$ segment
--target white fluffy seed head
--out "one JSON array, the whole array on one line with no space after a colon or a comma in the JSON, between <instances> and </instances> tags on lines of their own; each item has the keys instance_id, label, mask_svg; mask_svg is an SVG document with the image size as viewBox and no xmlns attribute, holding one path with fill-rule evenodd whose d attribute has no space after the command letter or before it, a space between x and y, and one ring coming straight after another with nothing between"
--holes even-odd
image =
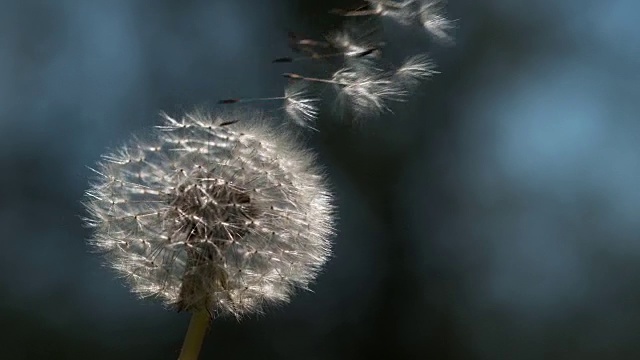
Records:
<instances>
[{"instance_id":1,"label":"white fluffy seed head","mask_svg":"<svg viewBox=\"0 0 640 360\"><path fill-rule=\"evenodd\" d=\"M193 113L178 121L167 116L159 131L145 141L135 139L112 154L106 155L96 171L100 175L87 192L86 206L90 215L86 221L95 230L90 245L106 255L109 265L128 280L133 291L142 297L158 297L167 305L178 310L203 310L240 315L260 310L262 304L285 302L296 287L307 288L329 256L333 222L332 198L324 178L314 164L314 157L289 138L258 122L249 122L242 114L215 118Z\"/></svg>"}]
</instances>

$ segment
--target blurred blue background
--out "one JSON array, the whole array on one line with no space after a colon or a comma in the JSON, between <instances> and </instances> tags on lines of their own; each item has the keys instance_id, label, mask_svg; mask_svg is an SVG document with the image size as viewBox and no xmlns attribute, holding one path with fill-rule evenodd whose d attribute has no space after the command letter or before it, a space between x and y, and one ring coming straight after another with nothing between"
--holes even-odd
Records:
<instances>
[{"instance_id":1,"label":"blurred blue background","mask_svg":"<svg viewBox=\"0 0 640 360\"><path fill-rule=\"evenodd\" d=\"M384 22L389 60L429 50L441 73L423 85L410 101L392 109L395 113L354 127L330 118L330 111L320 119L320 132L307 137L326 168L339 200L339 223L334 256L309 293L300 293L291 303L239 322L230 318L216 320L205 342L201 359L370 359L384 353L398 359L640 359L640 190L640 2L631 0L589 1L449 0L448 17L456 20L455 47L435 44L421 31ZM358 1L214 0L167 1L0 0L0 226L3 235L0 256L0 359L176 359L189 316L165 310L157 303L137 300L85 245L89 232L82 227L82 201L92 167L105 150L156 124L160 109L176 115L196 107L214 108L217 99L239 96L278 96L286 81L279 75L286 67L269 60L290 54L286 34L291 29L317 37L341 25L341 19L327 13L332 7L353 7Z\"/></svg>"}]
</instances>

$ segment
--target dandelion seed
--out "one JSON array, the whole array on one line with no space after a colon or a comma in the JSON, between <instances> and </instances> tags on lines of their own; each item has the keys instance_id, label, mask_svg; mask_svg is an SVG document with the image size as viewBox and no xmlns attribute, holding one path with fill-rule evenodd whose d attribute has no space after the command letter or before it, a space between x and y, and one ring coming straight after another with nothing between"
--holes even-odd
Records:
<instances>
[{"instance_id":1,"label":"dandelion seed","mask_svg":"<svg viewBox=\"0 0 640 360\"><path fill-rule=\"evenodd\" d=\"M447 43L452 41L449 32L454 28L453 23L444 16L442 12L442 5L440 0L424 0L424 2L421 6L419 12L419 17L421 25L434 37L439 40Z\"/></svg>"},{"instance_id":2,"label":"dandelion seed","mask_svg":"<svg viewBox=\"0 0 640 360\"><path fill-rule=\"evenodd\" d=\"M348 66L353 67L374 69L375 65L374 61L380 58L382 52L381 51L385 44L378 38L380 30L378 26L364 27L353 24L346 26L343 30L333 33L328 39L334 48L338 50L346 62Z\"/></svg>"},{"instance_id":3,"label":"dandelion seed","mask_svg":"<svg viewBox=\"0 0 640 360\"><path fill-rule=\"evenodd\" d=\"M388 0L367 0L372 8L379 14L384 17L388 17L403 25L411 25L415 18L416 13L415 8L416 4L416 0L405 0L400 2Z\"/></svg>"},{"instance_id":4,"label":"dandelion seed","mask_svg":"<svg viewBox=\"0 0 640 360\"><path fill-rule=\"evenodd\" d=\"M314 122L318 116L318 111L317 104L320 100L309 96L308 86L304 82L296 81L291 81L285 89L285 97L286 99L285 110L291 120L295 122L300 126L313 128L310 124Z\"/></svg>"},{"instance_id":5,"label":"dandelion seed","mask_svg":"<svg viewBox=\"0 0 640 360\"><path fill-rule=\"evenodd\" d=\"M323 54L316 54L312 56L290 57L282 57L272 60L272 63L290 63L302 61L316 60L343 57L354 59L364 59L370 55L378 56L379 52L379 48L363 48L358 50L353 49L347 52L338 52Z\"/></svg>"},{"instance_id":6,"label":"dandelion seed","mask_svg":"<svg viewBox=\"0 0 640 360\"><path fill-rule=\"evenodd\" d=\"M314 40L309 38L304 37L294 32L290 31L288 33L290 45L294 50L299 51L303 51L309 47L322 48L326 48L330 47L330 44L326 42Z\"/></svg>"},{"instance_id":7,"label":"dandelion seed","mask_svg":"<svg viewBox=\"0 0 640 360\"><path fill-rule=\"evenodd\" d=\"M310 125L317 119L318 113L317 103L320 101L311 95L307 84L295 81L291 81L285 88L285 92L284 96L259 98L236 98L224 99L217 102L220 104L230 104L255 102L276 101L283 100L284 104L283 108L289 119L293 121L298 125L305 127L314 128Z\"/></svg>"},{"instance_id":8,"label":"dandelion seed","mask_svg":"<svg viewBox=\"0 0 640 360\"><path fill-rule=\"evenodd\" d=\"M396 71L394 76L397 83L402 84L407 90L411 90L420 83L419 82L431 76L435 73L435 64L431 61L427 55L421 54L409 57Z\"/></svg>"},{"instance_id":9,"label":"dandelion seed","mask_svg":"<svg viewBox=\"0 0 640 360\"><path fill-rule=\"evenodd\" d=\"M315 40L301 36L295 32L289 31L288 35L289 37L289 45L294 51L299 52L305 53L312 58L314 58L320 55L322 51L325 51L331 47L331 46L328 42Z\"/></svg>"},{"instance_id":10,"label":"dandelion seed","mask_svg":"<svg viewBox=\"0 0 640 360\"><path fill-rule=\"evenodd\" d=\"M180 120L165 116L165 122L148 141L135 140L104 158L96 172L99 176L87 193L86 204L90 216L85 222L95 230L90 245L106 255L109 265L127 279L133 291L142 297L158 297L167 305L178 310L228 313L238 316L259 310L264 303L286 302L296 287L306 288L329 256L333 221L331 198L324 179L313 164L313 156L302 149L286 136L257 121L251 122L239 114L213 118L191 113Z\"/></svg>"},{"instance_id":11,"label":"dandelion seed","mask_svg":"<svg viewBox=\"0 0 640 360\"><path fill-rule=\"evenodd\" d=\"M449 42L451 38L448 32L453 28L453 23L443 15L443 0L405 0L401 1L385 0L364 0L368 3L368 8L361 7L355 10L334 10L333 12L339 15L347 17L374 16L386 17L402 25L406 26L419 25L424 28L427 32L440 41Z\"/></svg>"},{"instance_id":12,"label":"dandelion seed","mask_svg":"<svg viewBox=\"0 0 640 360\"><path fill-rule=\"evenodd\" d=\"M305 81L324 83L332 85L337 90L338 109L350 108L356 116L376 115L389 110L387 103L390 101L403 101L408 94L404 88L395 82L393 76L386 73L378 72L367 72L348 67L345 67L335 72L330 79L307 77L298 74L290 73L282 74L287 78Z\"/></svg>"},{"instance_id":13,"label":"dandelion seed","mask_svg":"<svg viewBox=\"0 0 640 360\"><path fill-rule=\"evenodd\" d=\"M402 98L407 95L405 91L397 86L389 77L382 74L368 73L364 73L351 68L343 68L334 73L332 80L338 93L338 102L344 106L351 106L355 114L359 116L368 115L376 115L389 110L387 103L390 101L402 101Z\"/></svg>"},{"instance_id":14,"label":"dandelion seed","mask_svg":"<svg viewBox=\"0 0 640 360\"><path fill-rule=\"evenodd\" d=\"M406 0L401 2L388 0L365 0L368 5L352 10L346 10L334 9L332 12L342 16L349 17L376 16L388 17L404 25L410 25L415 19L416 12L413 8L415 4L415 0Z\"/></svg>"},{"instance_id":15,"label":"dandelion seed","mask_svg":"<svg viewBox=\"0 0 640 360\"><path fill-rule=\"evenodd\" d=\"M320 41L309 39L305 39L291 33L292 41L294 50L306 52L307 55L296 57L282 57L274 59L272 63L289 63L302 61L339 59L342 58L347 61L360 62L369 61L380 56L380 49L385 45L380 41L374 41L373 38L379 30L376 26L361 27L353 24L345 27L345 29L334 33L329 36L326 41Z\"/></svg>"}]
</instances>

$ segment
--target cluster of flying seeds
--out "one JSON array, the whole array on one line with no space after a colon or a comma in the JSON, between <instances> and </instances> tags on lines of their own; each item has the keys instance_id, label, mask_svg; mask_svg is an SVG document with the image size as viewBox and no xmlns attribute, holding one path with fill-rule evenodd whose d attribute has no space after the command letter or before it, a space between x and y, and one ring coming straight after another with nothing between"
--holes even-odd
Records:
<instances>
[{"instance_id":1,"label":"cluster of flying seeds","mask_svg":"<svg viewBox=\"0 0 640 360\"><path fill-rule=\"evenodd\" d=\"M349 112L356 118L378 115L389 110L389 103L403 101L408 97L420 82L436 73L434 64L425 53L408 57L402 64L394 68L384 68L379 60L385 44L382 40L382 19L388 19L402 25L422 27L436 39L445 42L450 41L449 32L452 28L452 23L443 16L441 0L364 0L363 5L353 10L333 9L332 13L351 19L342 30L331 33L323 40L316 40L290 33L290 47L300 55L296 57L284 57L273 60L277 63L289 63L301 61L321 61L335 66L334 71L325 78L312 77L290 72L282 74L289 79L284 96L265 98L221 100L221 104L252 101L279 100L285 101L283 107L288 118L299 125L312 128L319 113L318 106L319 100L310 89L311 85L330 86L335 90L337 103L336 109Z\"/></svg>"},{"instance_id":2,"label":"cluster of flying seeds","mask_svg":"<svg viewBox=\"0 0 640 360\"><path fill-rule=\"evenodd\" d=\"M331 197L324 178L313 164L313 156L284 135L253 119L226 117L211 118L201 115L188 115L179 121L166 116L164 125L145 141L135 139L115 152L105 156L96 171L99 176L88 191L86 204L90 214L87 223L94 228L93 247L107 256L109 264L128 280L134 292L143 297L155 296L177 310L204 310L240 315L258 310L264 302L285 302L295 287L306 287L329 256L333 219Z\"/></svg>"}]
</instances>

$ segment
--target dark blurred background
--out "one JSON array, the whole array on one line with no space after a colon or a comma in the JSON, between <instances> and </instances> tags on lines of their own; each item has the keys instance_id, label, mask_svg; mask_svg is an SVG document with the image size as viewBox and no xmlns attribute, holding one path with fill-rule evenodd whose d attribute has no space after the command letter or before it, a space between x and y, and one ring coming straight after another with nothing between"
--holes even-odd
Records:
<instances>
[{"instance_id":1,"label":"dark blurred background","mask_svg":"<svg viewBox=\"0 0 640 360\"><path fill-rule=\"evenodd\" d=\"M217 320L206 340L201 359L370 359L380 356L402 359L640 359L640 2L633 0L589 1L449 0L448 17L455 20L455 46L441 46L422 31L384 22L388 60L428 50L442 72L424 84L408 103L393 107L394 114L353 126L324 114L320 120L321 131L307 136L327 170L339 200L339 223L334 256L310 292L297 295L291 303L239 322L229 317ZM279 75L287 66L269 60L290 54L286 33L291 29L316 37L342 25L328 9L354 6L358 1L214 0L167 1L0 0L0 227L2 231L0 262L0 359L176 359L189 316L168 311L157 303L137 300L87 247L81 202L92 167L105 150L156 124L160 109L176 115L196 107L215 108L216 100L233 96L279 96L286 81Z\"/></svg>"}]
</instances>

